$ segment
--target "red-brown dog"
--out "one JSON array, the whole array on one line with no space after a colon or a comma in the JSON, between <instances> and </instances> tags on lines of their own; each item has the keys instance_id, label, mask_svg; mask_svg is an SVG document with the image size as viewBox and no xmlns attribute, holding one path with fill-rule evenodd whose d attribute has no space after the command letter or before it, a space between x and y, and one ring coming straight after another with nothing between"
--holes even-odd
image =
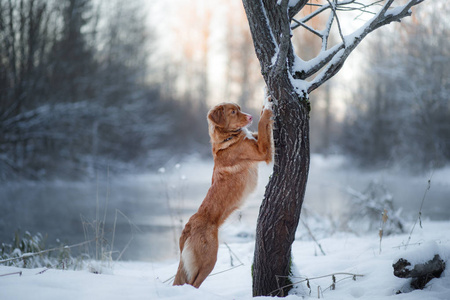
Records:
<instances>
[{"instance_id":1,"label":"red-brown dog","mask_svg":"<svg viewBox=\"0 0 450 300\"><path fill-rule=\"evenodd\" d=\"M211 186L203 202L196 213L190 218L181 235L179 243L181 256L178 269L173 285L182 285L186 283L198 288L214 268L217 259L218 245L218 230L230 214L240 206L246 196L254 190L257 184L257 163L263 161L269 163L272 158L272 114L271 103L266 104L262 112L260 121L258 125L258 133L250 133L246 127L252 122L252 116L241 112L240 107L232 103L223 103L212 108L207 116L214 160L214 167Z\"/></svg>"}]
</instances>

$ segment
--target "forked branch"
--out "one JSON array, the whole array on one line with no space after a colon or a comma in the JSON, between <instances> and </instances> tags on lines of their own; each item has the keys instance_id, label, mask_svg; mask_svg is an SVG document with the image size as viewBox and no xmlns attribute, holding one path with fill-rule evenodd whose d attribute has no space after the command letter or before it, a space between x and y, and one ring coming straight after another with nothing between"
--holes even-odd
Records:
<instances>
[{"instance_id":1,"label":"forked branch","mask_svg":"<svg viewBox=\"0 0 450 300\"><path fill-rule=\"evenodd\" d=\"M346 0L342 1L332 0L327 0L327 3L323 4L314 12L299 20L292 20L296 24L290 27L294 29L301 26L312 32L322 39L322 48L319 54L313 59L305 64L299 64L300 67L293 71L293 78L300 80L307 80L308 78L315 77L307 85L306 93L310 93L332 77L339 71L350 54L369 33L382 26L395 21L399 21L405 17L411 15L411 8L425 0L409 0L406 4L395 7L391 7L395 0L387 0L378 12L374 13L375 15L361 27L349 35L344 36L337 14L338 9L347 11L354 10L359 10L366 13L368 7L380 4L379 0L367 5L363 5L353 0ZM325 30L319 31L305 24L305 23L330 8L330 15ZM331 29L331 24L335 18L342 41L331 48L328 48L328 39ZM351 7L350 4L355 5Z\"/></svg>"},{"instance_id":2,"label":"forked branch","mask_svg":"<svg viewBox=\"0 0 450 300\"><path fill-rule=\"evenodd\" d=\"M327 0L327 1L331 7L333 14L332 14L335 19L336 19L336 24L337 22L338 29L342 42L345 44L344 36L343 35L340 22L336 11L337 11L336 5L337 1L338 0L334 0L333 4L330 0Z\"/></svg>"}]
</instances>

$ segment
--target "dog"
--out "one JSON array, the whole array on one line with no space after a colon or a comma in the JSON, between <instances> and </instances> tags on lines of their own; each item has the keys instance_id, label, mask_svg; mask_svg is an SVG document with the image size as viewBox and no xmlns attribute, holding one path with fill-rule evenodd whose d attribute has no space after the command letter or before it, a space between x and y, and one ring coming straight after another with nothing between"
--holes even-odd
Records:
<instances>
[{"instance_id":1,"label":"dog","mask_svg":"<svg viewBox=\"0 0 450 300\"><path fill-rule=\"evenodd\" d=\"M210 110L207 116L210 139L214 161L214 166L211 186L197 212L189 220L185 226L179 241L180 253L180 261L173 285L189 284L198 288L214 268L217 259L218 247L218 229L230 215L234 211L240 207L245 197L256 188L258 172L257 163L264 161L268 164L272 159L273 148L272 143L272 101L266 99L258 126L258 133L251 133L246 127L251 124L253 119L251 115L241 112L239 105L231 103L221 103Z\"/></svg>"}]
</instances>

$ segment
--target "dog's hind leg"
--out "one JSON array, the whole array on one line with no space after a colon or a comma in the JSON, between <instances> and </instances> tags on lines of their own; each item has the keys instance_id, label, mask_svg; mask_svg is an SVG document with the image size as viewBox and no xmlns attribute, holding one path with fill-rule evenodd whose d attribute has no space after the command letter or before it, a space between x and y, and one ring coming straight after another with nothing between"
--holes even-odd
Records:
<instances>
[{"instance_id":1,"label":"dog's hind leg","mask_svg":"<svg viewBox=\"0 0 450 300\"><path fill-rule=\"evenodd\" d=\"M218 235L217 228L209 228L201 237L200 242L196 244L195 251L196 256L198 265L198 271L195 277L192 277L190 284L197 288L198 288L211 272L213 270L217 260L218 244Z\"/></svg>"},{"instance_id":2,"label":"dog's hind leg","mask_svg":"<svg viewBox=\"0 0 450 300\"><path fill-rule=\"evenodd\" d=\"M178 268L173 284L174 286L178 285L182 285L186 283L187 283L188 280L187 275L184 269L183 261L181 259Z\"/></svg>"},{"instance_id":3,"label":"dog's hind leg","mask_svg":"<svg viewBox=\"0 0 450 300\"><path fill-rule=\"evenodd\" d=\"M193 286L197 288L198 288L209 275L214 268L216 261L217 257L212 258L214 259L209 259L206 261L204 261L196 277L192 283Z\"/></svg>"}]
</instances>

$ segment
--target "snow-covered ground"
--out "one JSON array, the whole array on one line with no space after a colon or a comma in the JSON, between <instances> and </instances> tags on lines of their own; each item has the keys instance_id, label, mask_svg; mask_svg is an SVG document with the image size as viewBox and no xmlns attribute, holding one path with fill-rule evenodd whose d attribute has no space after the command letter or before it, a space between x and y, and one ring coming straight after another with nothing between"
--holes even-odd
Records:
<instances>
[{"instance_id":1,"label":"snow-covered ground","mask_svg":"<svg viewBox=\"0 0 450 300\"><path fill-rule=\"evenodd\" d=\"M342 158L313 156L307 193L301 218L309 227L326 255L322 254L319 247L311 238L304 224L300 222L293 247L294 287L288 299L315 298L334 299L424 299L450 299L450 272L447 268L439 279L433 279L424 290L417 290L407 293L410 280L394 277L392 264L401 256L418 263L434 258L434 254L439 254L449 266L450 248L450 229L448 193L450 168L434 171L431 182L431 189L425 198L422 216L422 229L417 222L409 242L408 238L430 176L412 177L404 185L400 175L389 171L364 173L347 168ZM111 266L103 266L99 263L94 263L96 271L101 269L101 274L92 274L88 269L80 271L47 269L24 269L0 266L0 300L27 299L183 299L252 299L251 267L254 249L254 235L258 209L272 167L261 164L258 188L241 210L230 217L221 229L218 261L212 273L198 290L190 286L171 287L171 279L176 271L178 263L173 240L179 236L175 229L151 231L151 235L136 236L143 242L131 244L134 252L151 252L152 247L166 255L141 254L146 262L113 262ZM122 184L112 183L113 188L131 199L152 199L160 208L171 207L172 215L159 210L150 215L152 206L137 206L142 214L127 213L139 227L144 228L146 223L159 228L173 228L175 219L180 216L185 221L200 203L210 183L212 163L195 161L175 166L173 173L168 170L152 175L135 176L122 180ZM406 223L405 234L383 236L380 253L380 240L377 232L355 233L340 231L333 218L345 207L348 196L346 186L357 187L360 191L373 179L380 181L393 190L396 207L404 207ZM158 191L154 191L156 182L174 194L158 197ZM119 205L122 198L111 198L110 205ZM336 278L336 289L331 291L332 273ZM126 207L133 207L135 202L125 201ZM352 280L353 276L345 274L357 274L356 281ZM309 278L310 288L306 285L305 278ZM399 290L406 293L395 295ZM15 228L7 228L10 233Z\"/></svg>"},{"instance_id":2,"label":"snow-covered ground","mask_svg":"<svg viewBox=\"0 0 450 300\"><path fill-rule=\"evenodd\" d=\"M401 256L418 263L431 259L437 253L449 264L450 250L450 221L422 221L423 228L416 226L406 250L405 247L409 234L390 236L382 238L381 249L377 233L360 236L348 233L337 233L319 241L326 255L321 255L313 241L297 241L293 244L294 274L293 282L298 282L287 299L317 298L320 290L320 298L329 299L404 299L415 300L450 299L450 269L446 269L440 278L432 280L424 289L396 295L396 291L408 289L410 279L401 279L394 276L392 264ZM242 243L221 244L216 267L200 288L196 289L190 286L172 287L170 278L176 273L177 261L173 260L155 263L131 262L116 262L109 268L104 268L102 274L93 274L86 270L82 271L33 269L23 269L0 266L0 299L63 299L67 300L94 299L121 299L252 299L251 267L254 245L251 241ZM336 274L336 289L331 291L328 287L332 284L331 274ZM347 273L364 275L353 280L351 275L339 275L339 273ZM311 291L306 285L305 278L310 278ZM2 276L1 275L22 271L21 277L17 274ZM311 278L330 275L320 279Z\"/></svg>"}]
</instances>

